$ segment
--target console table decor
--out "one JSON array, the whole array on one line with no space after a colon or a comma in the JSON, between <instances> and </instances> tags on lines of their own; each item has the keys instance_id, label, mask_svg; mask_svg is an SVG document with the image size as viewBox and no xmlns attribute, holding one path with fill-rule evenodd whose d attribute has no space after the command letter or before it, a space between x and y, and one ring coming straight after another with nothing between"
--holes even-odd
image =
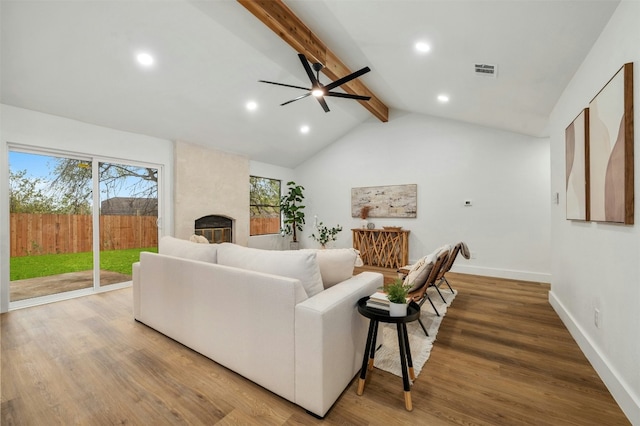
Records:
<instances>
[{"instance_id":1,"label":"console table decor","mask_svg":"<svg viewBox=\"0 0 640 426\"><path fill-rule=\"evenodd\" d=\"M365 265L396 269L407 265L409 256L408 237L410 231L399 229L352 229L353 247L360 252L360 255Z\"/></svg>"}]
</instances>

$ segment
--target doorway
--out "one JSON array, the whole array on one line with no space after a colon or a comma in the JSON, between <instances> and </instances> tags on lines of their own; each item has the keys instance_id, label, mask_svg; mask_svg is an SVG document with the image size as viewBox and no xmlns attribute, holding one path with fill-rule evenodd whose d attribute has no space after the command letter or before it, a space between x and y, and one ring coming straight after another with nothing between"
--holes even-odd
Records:
<instances>
[{"instance_id":1,"label":"doorway","mask_svg":"<svg viewBox=\"0 0 640 426\"><path fill-rule=\"evenodd\" d=\"M109 161L43 152L32 152L9 149L10 183L10 308L17 308L92 293L106 288L127 285L131 278L131 265L138 260L140 251L157 251L158 227L158 167Z\"/></svg>"}]
</instances>

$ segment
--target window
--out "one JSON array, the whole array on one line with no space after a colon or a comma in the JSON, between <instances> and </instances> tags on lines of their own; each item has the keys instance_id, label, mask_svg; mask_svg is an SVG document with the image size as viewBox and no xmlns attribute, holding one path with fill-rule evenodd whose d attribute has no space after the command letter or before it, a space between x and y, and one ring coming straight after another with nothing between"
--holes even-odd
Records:
<instances>
[{"instance_id":1,"label":"window","mask_svg":"<svg viewBox=\"0 0 640 426\"><path fill-rule=\"evenodd\" d=\"M250 176L250 236L259 235L276 234L280 232L281 223L280 218L280 208L281 180L252 176Z\"/></svg>"}]
</instances>

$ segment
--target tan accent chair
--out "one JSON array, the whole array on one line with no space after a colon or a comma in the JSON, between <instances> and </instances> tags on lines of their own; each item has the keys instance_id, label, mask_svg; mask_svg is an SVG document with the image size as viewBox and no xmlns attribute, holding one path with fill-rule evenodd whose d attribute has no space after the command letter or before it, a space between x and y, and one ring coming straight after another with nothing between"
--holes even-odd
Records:
<instances>
[{"instance_id":1,"label":"tan accent chair","mask_svg":"<svg viewBox=\"0 0 640 426\"><path fill-rule=\"evenodd\" d=\"M445 274L450 271L459 253L465 258L468 259L470 258L470 252L467 245L463 242L459 242L452 248L447 259L447 260L439 272L434 283L444 302L444 298L439 291L439 287L443 282L446 283L452 294L454 292L450 284L446 278Z\"/></svg>"},{"instance_id":2,"label":"tan accent chair","mask_svg":"<svg viewBox=\"0 0 640 426\"><path fill-rule=\"evenodd\" d=\"M436 258L430 271L425 281L422 285L417 285L409 292L408 296L421 307L428 300L433 308L437 316L441 316L440 315L428 294L427 289L432 286L435 286L436 280L439 275L441 269L446 262L450 252L446 250L440 252ZM428 337L428 333L420 318L418 320L420 325Z\"/></svg>"}]
</instances>

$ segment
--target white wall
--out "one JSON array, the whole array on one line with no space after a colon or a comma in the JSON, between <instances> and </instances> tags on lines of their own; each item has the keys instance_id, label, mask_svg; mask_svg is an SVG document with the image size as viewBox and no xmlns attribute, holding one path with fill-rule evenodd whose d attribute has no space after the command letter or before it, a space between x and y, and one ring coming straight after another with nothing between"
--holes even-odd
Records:
<instances>
[{"instance_id":1,"label":"white wall","mask_svg":"<svg viewBox=\"0 0 640 426\"><path fill-rule=\"evenodd\" d=\"M277 166L251 160L249 165L250 171L250 175L260 177L281 180L281 193L286 193L287 189L287 182L291 181L295 181L295 177L293 169ZM290 236L283 237L279 234L273 235L250 236L248 245L249 247L265 249L278 250L289 249Z\"/></svg>"},{"instance_id":2,"label":"white wall","mask_svg":"<svg viewBox=\"0 0 640 426\"><path fill-rule=\"evenodd\" d=\"M0 125L2 149L0 153L0 239L0 311L6 312L9 304L9 226L8 203L8 156L9 144L18 144L28 147L43 149L53 149L57 152L96 156L107 161L139 162L161 166L165 180L159 183L159 190L163 196L164 203L160 206L159 213L164 225L162 233L169 232L173 228L172 207L173 144L169 141L88 124L77 121L5 105L0 105Z\"/></svg>"},{"instance_id":3,"label":"white wall","mask_svg":"<svg viewBox=\"0 0 640 426\"><path fill-rule=\"evenodd\" d=\"M564 130L625 62L634 62L635 137L635 193L640 189L640 153L637 148L640 137L640 27L640 3L636 0L623 0L600 37L560 98L551 115L551 190L561 192L561 203L551 209L552 247L552 287L550 301L633 424L640 424L640 265L640 230L638 197L636 197L634 226L574 222L565 220L565 138ZM594 311L600 309L600 328L594 325Z\"/></svg>"},{"instance_id":4,"label":"white wall","mask_svg":"<svg viewBox=\"0 0 640 426\"><path fill-rule=\"evenodd\" d=\"M385 225L399 225L410 231L410 259L415 260L444 244L465 241L474 255L475 259L456 261L456 270L476 274L549 282L549 211L551 200L549 189L549 141L498 130L422 115L393 113L389 122L368 121L295 169L298 182L307 188L307 217L315 217L329 226L340 224L344 229L337 242L338 247L352 246L351 228L360 227L360 219L350 217L351 187L405 184L418 184L417 219L370 218L378 228ZM301 241L309 248L316 244L308 239L313 221L309 220ZM472 207L462 206L465 200L472 200Z\"/></svg>"}]
</instances>

